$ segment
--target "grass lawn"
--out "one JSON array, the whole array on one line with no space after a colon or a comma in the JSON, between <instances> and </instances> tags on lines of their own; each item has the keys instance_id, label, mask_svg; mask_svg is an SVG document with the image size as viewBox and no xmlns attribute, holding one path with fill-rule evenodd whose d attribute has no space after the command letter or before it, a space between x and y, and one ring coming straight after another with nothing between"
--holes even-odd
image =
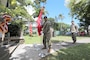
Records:
<instances>
[{"instance_id":1,"label":"grass lawn","mask_svg":"<svg viewBox=\"0 0 90 60\"><path fill-rule=\"evenodd\" d=\"M40 43L38 44L42 43L42 38L39 36L30 37L29 35L25 36L24 35L25 43L26 44L37 44ZM66 41L72 41L71 36L55 36L57 37L52 37L51 40L53 42ZM77 37L78 40L81 40L85 38L85 39L89 37Z\"/></svg>"},{"instance_id":2,"label":"grass lawn","mask_svg":"<svg viewBox=\"0 0 90 60\"><path fill-rule=\"evenodd\" d=\"M31 37L28 35L26 36L24 36L25 44L33 44L42 43L41 38L42 37L37 36Z\"/></svg>"},{"instance_id":3,"label":"grass lawn","mask_svg":"<svg viewBox=\"0 0 90 60\"><path fill-rule=\"evenodd\" d=\"M66 48L68 49L60 49L60 50L55 52L55 53L49 55L41 59L42 60L90 60L90 43L88 44L82 44L77 46Z\"/></svg>"}]
</instances>

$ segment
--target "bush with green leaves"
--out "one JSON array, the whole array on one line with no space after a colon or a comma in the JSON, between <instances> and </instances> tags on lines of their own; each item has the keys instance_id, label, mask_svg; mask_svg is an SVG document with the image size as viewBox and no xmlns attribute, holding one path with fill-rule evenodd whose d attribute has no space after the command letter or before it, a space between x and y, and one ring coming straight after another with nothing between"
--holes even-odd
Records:
<instances>
[{"instance_id":1,"label":"bush with green leaves","mask_svg":"<svg viewBox=\"0 0 90 60\"><path fill-rule=\"evenodd\" d=\"M19 20L15 21L11 22L12 23L8 25L9 31L7 32L10 32L10 36L20 36L21 34L21 32L23 28L23 22Z\"/></svg>"}]
</instances>

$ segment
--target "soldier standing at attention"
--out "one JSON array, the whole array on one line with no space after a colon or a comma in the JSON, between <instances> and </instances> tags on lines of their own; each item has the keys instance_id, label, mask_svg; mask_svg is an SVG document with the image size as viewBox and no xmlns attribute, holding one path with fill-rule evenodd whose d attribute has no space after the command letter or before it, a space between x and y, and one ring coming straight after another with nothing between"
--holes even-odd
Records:
<instances>
[{"instance_id":1,"label":"soldier standing at attention","mask_svg":"<svg viewBox=\"0 0 90 60\"><path fill-rule=\"evenodd\" d=\"M44 47L41 49L46 49L48 46L48 52L52 51L51 50L51 40L50 42L51 37L50 26L50 21L48 21L47 16L44 16L44 21L45 19L43 26L43 43Z\"/></svg>"}]
</instances>

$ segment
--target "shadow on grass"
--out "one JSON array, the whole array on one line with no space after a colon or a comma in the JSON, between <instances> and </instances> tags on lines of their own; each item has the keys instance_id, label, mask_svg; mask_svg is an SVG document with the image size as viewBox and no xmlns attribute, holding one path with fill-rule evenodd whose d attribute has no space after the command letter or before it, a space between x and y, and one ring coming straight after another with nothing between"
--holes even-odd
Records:
<instances>
[{"instance_id":1,"label":"shadow on grass","mask_svg":"<svg viewBox=\"0 0 90 60\"><path fill-rule=\"evenodd\" d=\"M63 40L51 40L52 43L54 43L65 42Z\"/></svg>"},{"instance_id":2,"label":"shadow on grass","mask_svg":"<svg viewBox=\"0 0 90 60\"><path fill-rule=\"evenodd\" d=\"M51 40L52 43L57 43L61 41L55 40Z\"/></svg>"},{"instance_id":3,"label":"shadow on grass","mask_svg":"<svg viewBox=\"0 0 90 60\"><path fill-rule=\"evenodd\" d=\"M60 49L60 50L55 52L55 53L49 55L39 60L89 60L90 58L89 59L90 55L90 52L89 54L90 50L90 44L80 44L82 45L73 46L75 47L70 47L66 49Z\"/></svg>"}]
</instances>

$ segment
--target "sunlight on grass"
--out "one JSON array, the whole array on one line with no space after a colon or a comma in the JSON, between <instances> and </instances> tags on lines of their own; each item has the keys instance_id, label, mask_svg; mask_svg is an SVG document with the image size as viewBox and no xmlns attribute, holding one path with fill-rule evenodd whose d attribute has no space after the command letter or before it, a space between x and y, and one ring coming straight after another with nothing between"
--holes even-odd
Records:
<instances>
[{"instance_id":1,"label":"sunlight on grass","mask_svg":"<svg viewBox=\"0 0 90 60\"><path fill-rule=\"evenodd\" d=\"M90 44L82 44L77 46L66 48L68 49L60 49L60 50L55 52L55 53L49 55L41 59L42 60L89 60L90 58L89 59L90 55L89 51L90 53L90 47L89 49L90 45Z\"/></svg>"},{"instance_id":2,"label":"sunlight on grass","mask_svg":"<svg viewBox=\"0 0 90 60\"><path fill-rule=\"evenodd\" d=\"M26 36L24 36L25 44L41 44L43 39L39 36L35 36L31 37L28 35ZM52 36L51 41L54 42L66 41L69 42L67 41L72 41L72 40L71 36L55 36L57 37L53 37ZM77 37L78 40L81 40L85 38L89 38L87 37Z\"/></svg>"},{"instance_id":3,"label":"sunlight on grass","mask_svg":"<svg viewBox=\"0 0 90 60\"><path fill-rule=\"evenodd\" d=\"M27 44L31 44L42 43L41 38L38 36L32 37L28 36L24 36L25 42Z\"/></svg>"}]
</instances>

